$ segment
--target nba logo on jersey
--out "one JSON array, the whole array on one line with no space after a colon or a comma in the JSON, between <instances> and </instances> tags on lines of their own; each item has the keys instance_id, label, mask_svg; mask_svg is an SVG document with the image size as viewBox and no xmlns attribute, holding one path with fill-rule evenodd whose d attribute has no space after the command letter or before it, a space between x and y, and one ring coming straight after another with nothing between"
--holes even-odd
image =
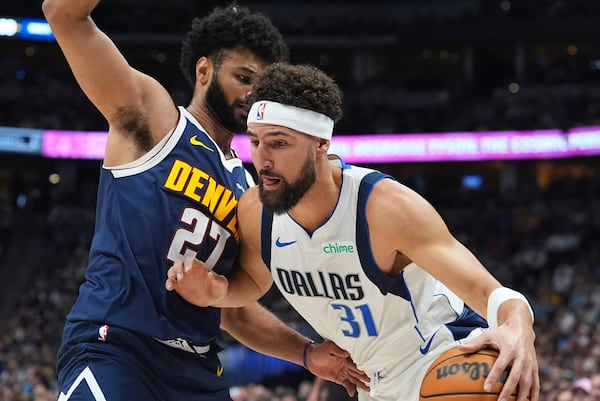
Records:
<instances>
[{"instance_id":1,"label":"nba logo on jersey","mask_svg":"<svg viewBox=\"0 0 600 401\"><path fill-rule=\"evenodd\" d=\"M264 114L267 102L262 101L259 105L258 105L256 118L259 122L260 121L264 119Z\"/></svg>"},{"instance_id":2,"label":"nba logo on jersey","mask_svg":"<svg viewBox=\"0 0 600 401\"><path fill-rule=\"evenodd\" d=\"M106 342L108 333L109 327L108 325L104 325L99 328L98 333L99 333L98 340L105 342Z\"/></svg>"}]
</instances>

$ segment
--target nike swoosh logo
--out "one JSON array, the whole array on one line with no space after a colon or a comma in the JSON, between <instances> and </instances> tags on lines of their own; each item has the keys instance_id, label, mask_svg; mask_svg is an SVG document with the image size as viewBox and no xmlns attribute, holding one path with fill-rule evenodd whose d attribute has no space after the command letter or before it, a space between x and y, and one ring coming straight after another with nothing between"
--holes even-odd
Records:
<instances>
[{"instance_id":1,"label":"nike swoosh logo","mask_svg":"<svg viewBox=\"0 0 600 401\"><path fill-rule=\"evenodd\" d=\"M196 146L200 146L212 152L214 152L214 150L208 146L203 142L198 139L197 140L197 136L194 136L190 138L190 142L191 144Z\"/></svg>"},{"instance_id":2,"label":"nike swoosh logo","mask_svg":"<svg viewBox=\"0 0 600 401\"><path fill-rule=\"evenodd\" d=\"M428 352L432 344L432 342L434 338L437 333L437 330L429 339L423 348L421 345L419 349L422 354L422 355L426 355Z\"/></svg>"},{"instance_id":3,"label":"nike swoosh logo","mask_svg":"<svg viewBox=\"0 0 600 401\"><path fill-rule=\"evenodd\" d=\"M298 241L282 242L280 241L280 237L279 236L276 240L275 244L276 246L282 248L280 247L285 247L293 244L297 242Z\"/></svg>"}]
</instances>

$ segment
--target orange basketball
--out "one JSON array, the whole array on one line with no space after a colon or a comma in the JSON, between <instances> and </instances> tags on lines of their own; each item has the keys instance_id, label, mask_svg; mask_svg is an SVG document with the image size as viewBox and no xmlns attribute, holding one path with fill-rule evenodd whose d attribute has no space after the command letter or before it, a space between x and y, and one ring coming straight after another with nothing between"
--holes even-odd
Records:
<instances>
[{"instance_id":1,"label":"orange basketball","mask_svg":"<svg viewBox=\"0 0 600 401\"><path fill-rule=\"evenodd\" d=\"M502 375L499 381L495 383L490 392L484 391L484 383L498 355L498 351L491 349L483 349L473 353L465 353L454 347L439 356L432 364L427 371L422 382L419 397L420 401L497 401L507 374ZM512 394L508 401L516 401L516 394Z\"/></svg>"}]
</instances>

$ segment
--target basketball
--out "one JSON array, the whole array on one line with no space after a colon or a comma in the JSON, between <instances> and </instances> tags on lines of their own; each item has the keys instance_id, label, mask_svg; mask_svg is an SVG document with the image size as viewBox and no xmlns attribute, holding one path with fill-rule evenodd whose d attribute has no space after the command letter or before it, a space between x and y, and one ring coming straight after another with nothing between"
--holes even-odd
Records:
<instances>
[{"instance_id":1,"label":"basketball","mask_svg":"<svg viewBox=\"0 0 600 401\"><path fill-rule=\"evenodd\" d=\"M456 348L452 348L439 356L432 364L427 371L422 382L419 397L419 401L497 401L507 374L502 375L489 392L484 391L484 383L498 355L498 351L491 349L483 349L473 353L466 353ZM516 401L516 394L512 394L508 401Z\"/></svg>"}]
</instances>

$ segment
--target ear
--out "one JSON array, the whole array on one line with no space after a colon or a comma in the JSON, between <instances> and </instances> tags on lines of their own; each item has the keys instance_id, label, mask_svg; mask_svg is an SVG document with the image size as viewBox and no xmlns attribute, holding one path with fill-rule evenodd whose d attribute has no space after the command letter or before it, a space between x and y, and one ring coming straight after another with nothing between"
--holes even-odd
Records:
<instances>
[{"instance_id":1,"label":"ear","mask_svg":"<svg viewBox=\"0 0 600 401\"><path fill-rule=\"evenodd\" d=\"M318 145L317 150L326 154L328 152L330 145L331 142L328 140L320 138L318 138L317 141L318 141Z\"/></svg>"},{"instance_id":2,"label":"ear","mask_svg":"<svg viewBox=\"0 0 600 401\"><path fill-rule=\"evenodd\" d=\"M199 85L205 86L211 82L214 70L212 61L208 57L203 56L198 59L196 66L196 83L201 84Z\"/></svg>"}]
</instances>

